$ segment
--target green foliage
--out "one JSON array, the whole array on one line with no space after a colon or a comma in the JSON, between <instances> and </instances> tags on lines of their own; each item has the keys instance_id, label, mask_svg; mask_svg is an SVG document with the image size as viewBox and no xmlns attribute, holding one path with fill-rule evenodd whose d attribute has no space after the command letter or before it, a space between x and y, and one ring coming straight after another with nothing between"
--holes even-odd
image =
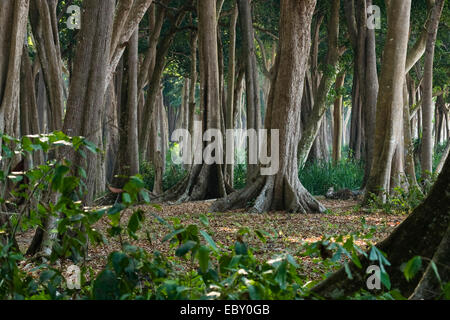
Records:
<instances>
[{"instance_id":1,"label":"green foliage","mask_svg":"<svg viewBox=\"0 0 450 320\"><path fill-rule=\"evenodd\" d=\"M393 193L391 194L388 192L384 192L385 200L379 198L372 194L369 201L368 207L373 210L380 210L388 214L409 214L425 199L425 195L419 186L411 185L407 191L401 187L395 187Z\"/></svg>"},{"instance_id":2,"label":"green foliage","mask_svg":"<svg viewBox=\"0 0 450 320\"><path fill-rule=\"evenodd\" d=\"M303 170L298 171L300 180L306 189L314 195L325 195L329 188L332 187L336 190L345 189L355 190L360 189L364 175L364 169L363 164L352 160L343 160L336 165L331 162L317 162L306 164Z\"/></svg>"},{"instance_id":3,"label":"green foliage","mask_svg":"<svg viewBox=\"0 0 450 320\"><path fill-rule=\"evenodd\" d=\"M133 206L140 199L148 200L144 180L141 176L131 177L123 189L122 202L109 207L99 209L83 207L79 200L83 193L83 169L77 170L63 157L45 163L25 171L28 182L17 173L2 171L2 181L8 179L20 184L17 196L42 199L35 207L28 205L32 213L28 216L21 214L11 220L13 228L3 227L0 231L0 245L0 299L58 300L81 299L156 299L211 300L216 299L253 300L321 298L311 296L309 291L318 281L309 282L296 258L287 253L277 254L265 262L258 261L252 252L256 250L248 245L247 237L258 237L264 244L270 235L263 230L255 230L245 227L240 228L233 244L226 246L215 242L207 215L199 215L199 224L184 225L178 217L166 221L154 213L147 213ZM363 231L334 237L326 236L320 242L302 245L301 254L311 256L321 269L330 273L343 264L349 278L353 278L350 261L359 269L363 267L361 261L362 255L380 266L382 283L390 291L390 279L384 267L390 264L383 252L372 245L368 254L357 245L357 240L370 240L375 232L375 228L368 228L363 219ZM51 255L40 262L35 262L31 274L18 265L30 262L14 247L12 239L17 229L24 230L42 225L43 219L51 215L57 216L56 237ZM50 152L69 147L84 155L85 150L96 153L96 148L82 138L70 138L60 133L42 136L29 136L19 140L3 135L2 161L7 164L18 152L26 157L36 150ZM145 219L153 219L167 228L167 236L162 240L170 245L171 253L164 255L157 251L150 253L125 239L136 240L145 235L150 239L149 231L143 229ZM97 275L83 264L87 243L93 246L106 243L107 237L118 240L120 248L108 256L107 263ZM56 260L70 259L80 267L81 289L69 287L61 267L54 267ZM399 293L394 290L377 296L363 291L348 299L401 299ZM417 259L407 263L404 272L411 279L420 267ZM96 230L94 226L101 218L108 223L107 235ZM449 284L441 284L447 299L449 295ZM125 211L130 212L129 218L125 221Z\"/></svg>"}]
</instances>

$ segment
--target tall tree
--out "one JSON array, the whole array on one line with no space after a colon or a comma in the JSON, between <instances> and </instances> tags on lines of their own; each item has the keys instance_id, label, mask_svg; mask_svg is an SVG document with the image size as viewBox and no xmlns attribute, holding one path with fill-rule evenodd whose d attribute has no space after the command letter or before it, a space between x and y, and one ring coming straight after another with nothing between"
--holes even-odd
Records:
<instances>
[{"instance_id":1,"label":"tall tree","mask_svg":"<svg viewBox=\"0 0 450 320\"><path fill-rule=\"evenodd\" d=\"M1 1L0 4L0 39L0 132L14 135L14 119L18 112L20 85L20 72L21 60L23 49L23 43L26 33L27 20L29 7L29 0L19 0L17 1Z\"/></svg>"},{"instance_id":2,"label":"tall tree","mask_svg":"<svg viewBox=\"0 0 450 320\"><path fill-rule=\"evenodd\" d=\"M258 73L255 50L255 39L253 26L252 11L250 0L237 0L239 11L239 18L242 37L242 54L245 68L247 113L247 130L253 129L258 130L261 126L261 110L259 97L258 78ZM247 179L251 178L255 174L258 169L258 164L250 164L250 153L248 150L247 155ZM250 140L248 139L247 144L249 150Z\"/></svg>"},{"instance_id":3,"label":"tall tree","mask_svg":"<svg viewBox=\"0 0 450 320\"><path fill-rule=\"evenodd\" d=\"M219 84L218 46L217 35L217 10L215 1L197 1L198 27L199 56L200 76L200 107L202 111L203 128L202 133L210 129L220 130L221 126L221 118ZM176 199L179 201L192 201L225 197L227 193L221 163L223 155L219 148L214 150L213 159L213 163L202 162L202 164L195 164L186 178L164 195L163 199ZM204 152L207 146L204 142L201 151L195 150L195 152Z\"/></svg>"},{"instance_id":4,"label":"tall tree","mask_svg":"<svg viewBox=\"0 0 450 320\"><path fill-rule=\"evenodd\" d=\"M443 9L445 0L436 0L436 2L432 12L430 23L428 27L428 34L426 47L424 71L423 90L423 96L422 113L423 117L422 121L423 131L422 137L421 160L422 176L424 181L428 181L433 170L432 166L433 144L433 119L434 113L432 97L433 97L433 70L435 46L441 14Z\"/></svg>"},{"instance_id":5,"label":"tall tree","mask_svg":"<svg viewBox=\"0 0 450 320\"><path fill-rule=\"evenodd\" d=\"M310 26L316 3L316 0L302 0L298 1L282 0L281 5L280 32L280 43L275 72L269 97L265 123L265 127L268 131L269 141L271 141L271 130L279 130L279 140L274 142L268 142L269 151L271 143L277 143L279 147L279 153L271 156L279 156L279 169L275 174L264 176L259 172L244 189L214 203L210 211L220 211L247 206L250 201L254 200L253 211L264 212L271 210L286 210L292 212L322 212L326 209L308 193L299 180L298 175L297 149L300 136L300 111L304 85L304 81L311 44L311 33Z\"/></svg>"},{"instance_id":6,"label":"tall tree","mask_svg":"<svg viewBox=\"0 0 450 320\"><path fill-rule=\"evenodd\" d=\"M77 45L73 74L70 86L66 116L64 124L64 132L72 136L84 136L97 145L101 144L101 117L103 113L104 95L107 78L107 71L109 64L110 50L115 4L114 0L99 1L95 0L85 0L83 4L84 8L82 17L83 21L79 35L79 41ZM98 178L100 162L100 155L88 153L86 161L88 165L86 183L88 192L85 199L89 204L98 192L102 191L105 186L99 184ZM75 164L83 165L83 159L77 155Z\"/></svg>"},{"instance_id":7,"label":"tall tree","mask_svg":"<svg viewBox=\"0 0 450 320\"><path fill-rule=\"evenodd\" d=\"M385 191L389 190L391 167L396 145L396 138L399 133L398 123L402 120L401 116L403 107L403 86L405 79L405 68L410 20L410 16L411 0L395 1L391 2L388 8L388 22L387 41L384 49L383 58L384 56L380 79L380 89L377 103L375 136L374 149L374 158L372 164L371 171L368 179L365 200L367 202L373 194L381 198L385 199Z\"/></svg>"}]
</instances>

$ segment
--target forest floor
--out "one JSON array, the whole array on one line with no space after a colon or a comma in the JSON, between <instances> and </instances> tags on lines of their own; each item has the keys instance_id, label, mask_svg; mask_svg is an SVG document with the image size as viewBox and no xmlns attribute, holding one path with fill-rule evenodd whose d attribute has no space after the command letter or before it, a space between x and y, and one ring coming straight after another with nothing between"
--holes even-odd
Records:
<instances>
[{"instance_id":1,"label":"forest floor","mask_svg":"<svg viewBox=\"0 0 450 320\"><path fill-rule=\"evenodd\" d=\"M171 232L168 228L156 220L152 212L172 224L175 218L185 226L192 224L197 224L199 228L208 231L218 246L230 246L236 241L238 232L242 227L247 227L251 230L263 230L270 235L265 243L258 238L255 233L245 237L245 242L251 247L256 258L265 262L277 254L288 253L301 260L302 272L312 280L321 276L322 272L313 258L302 256L302 244L320 241L324 235L332 236L347 235L354 232L364 232L363 217L367 226L377 228L374 236L370 241L375 243L389 235L406 217L406 215L390 215L380 212L370 212L361 209L356 201L328 200L318 197L328 210L326 214L288 214L284 212L273 212L265 214L254 214L239 210L233 212L206 214L212 202L194 202L175 205L163 205L157 209L151 206L139 206L124 212L120 220L125 226L135 209L140 209L147 213L143 228L139 233L140 240L136 241L125 238L123 239L150 252L158 251L174 256L175 248L170 246L169 241L163 242L163 238ZM106 264L108 255L114 251L120 250L120 241L108 238L108 244L89 248L89 255L87 263L96 271L100 271ZM17 239L21 249L26 250L27 245L31 242L32 231L18 235ZM106 217L98 222L96 227L105 234L110 225ZM209 222L208 226L203 225L199 218L203 215L207 215ZM356 243L363 248L367 247L367 243L359 239ZM189 261L185 261L186 268L190 269L194 267ZM69 266L71 261L63 261L61 267Z\"/></svg>"}]
</instances>

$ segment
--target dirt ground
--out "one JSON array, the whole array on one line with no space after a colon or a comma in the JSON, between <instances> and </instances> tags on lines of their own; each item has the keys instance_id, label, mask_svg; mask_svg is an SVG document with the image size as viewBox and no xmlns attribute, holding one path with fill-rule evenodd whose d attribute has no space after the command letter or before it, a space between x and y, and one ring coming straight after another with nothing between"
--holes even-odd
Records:
<instances>
[{"instance_id":1,"label":"dirt ground","mask_svg":"<svg viewBox=\"0 0 450 320\"><path fill-rule=\"evenodd\" d=\"M134 209L142 209L146 214L144 225L139 235L141 240L129 242L151 252L157 250L164 253L173 253L176 248L171 248L168 242L162 242L163 238L170 233L169 229L157 221L150 213L154 213L170 223L177 218L183 225L196 224L202 229L208 231L218 246L230 246L236 241L237 233L242 227L247 227L253 230L263 230L270 234L265 244L255 235L245 237L246 244L253 248L255 257L263 261L267 260L280 253L288 253L301 259L302 271L308 274L311 279L321 275L313 259L301 256L301 244L315 242L321 240L324 235L334 236L347 234L363 230L362 220L364 217L367 225L376 227L376 232L374 238L370 240L375 243L383 239L407 217L403 215L388 215L384 213L375 213L361 210L356 201L327 200L323 198L319 200L329 209L326 214L289 214L285 212L273 212L265 214L246 213L245 210L223 213L207 214L210 202L195 202L176 205L163 205L158 209L151 206L138 206L123 213L121 220L125 226ZM113 239L108 239L108 244L89 248L88 265L97 271L101 270L104 266L110 253L120 249L120 243ZM18 236L19 245L24 251L31 240L32 231ZM109 226L107 217L94 226L105 233ZM209 221L209 226L204 226L198 218L203 214L207 216ZM358 245L365 247L365 242L359 240ZM68 261L63 261L61 265L72 264ZM186 263L187 268L193 267Z\"/></svg>"}]
</instances>

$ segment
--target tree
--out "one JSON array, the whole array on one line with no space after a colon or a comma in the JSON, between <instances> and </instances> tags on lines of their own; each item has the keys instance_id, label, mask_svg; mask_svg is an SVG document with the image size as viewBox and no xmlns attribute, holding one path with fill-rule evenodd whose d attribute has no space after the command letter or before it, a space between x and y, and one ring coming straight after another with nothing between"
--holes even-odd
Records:
<instances>
[{"instance_id":1,"label":"tree","mask_svg":"<svg viewBox=\"0 0 450 320\"><path fill-rule=\"evenodd\" d=\"M239 11L240 26L243 40L242 51L242 55L245 67L247 114L247 129L253 129L258 130L261 126L261 111L258 86L258 72L255 51L255 39L254 35L252 14L250 0L237 0ZM258 169L258 164L250 164L250 152L247 152L247 179L250 179ZM248 138L248 145L250 144L250 140Z\"/></svg>"},{"instance_id":2,"label":"tree","mask_svg":"<svg viewBox=\"0 0 450 320\"><path fill-rule=\"evenodd\" d=\"M220 130L221 126L220 121L221 113L220 108L218 50L217 31L217 20L216 16L217 12L215 1L198 1L197 6L198 24L199 60L200 72L200 107L202 111L203 125L202 134L211 129ZM173 199L180 201L190 201L220 198L226 196L227 192L224 179L222 165L216 161L212 164L195 164L191 169L189 174L177 185L162 196L166 200ZM216 149L213 155L216 159L220 159L223 155L220 150ZM207 146L203 143L201 152L203 152Z\"/></svg>"},{"instance_id":3,"label":"tree","mask_svg":"<svg viewBox=\"0 0 450 320\"><path fill-rule=\"evenodd\" d=\"M18 111L21 60L23 49L23 39L25 38L29 5L29 0L21 0L17 1L0 1L0 28L3 32L0 32L0 132L14 135L14 118Z\"/></svg>"},{"instance_id":4,"label":"tree","mask_svg":"<svg viewBox=\"0 0 450 320\"><path fill-rule=\"evenodd\" d=\"M422 149L421 160L422 176L425 181L429 180L433 170L432 166L433 144L433 116L434 114L432 98L433 94L433 69L435 45L441 14L444 6L445 0L436 0L436 2L432 12L430 23L428 27L428 34L426 47L424 73L423 88L423 98L422 113L423 117L422 122L423 122Z\"/></svg>"},{"instance_id":5,"label":"tree","mask_svg":"<svg viewBox=\"0 0 450 320\"><path fill-rule=\"evenodd\" d=\"M397 124L402 120L403 100L403 86L405 79L405 68L409 28L409 21L411 4L411 0L391 2L388 9L388 22L387 41L384 49L383 58L383 64L380 79L380 89L377 104L375 136L374 149L374 157L366 189L365 202L367 203L373 194L381 199L385 199L385 192L389 190L390 177L392 161L396 147L395 143L399 134L399 129Z\"/></svg>"},{"instance_id":6,"label":"tree","mask_svg":"<svg viewBox=\"0 0 450 320\"><path fill-rule=\"evenodd\" d=\"M269 141L272 141L270 130L279 130L279 140L267 144L275 143L279 144L279 169L277 173L265 177L260 172L252 179L244 189L214 203L210 211L222 211L234 208L244 207L250 202L254 200L253 210L260 212L265 212L269 210L286 210L292 212L322 212L326 209L308 193L299 180L298 175L297 149L300 136L300 111L304 85L304 80L311 43L311 35L310 26L316 2L315 0L303 0L299 1L281 0L280 34L280 45L276 65L276 69L270 92L265 123L265 127L268 131Z\"/></svg>"}]
</instances>

